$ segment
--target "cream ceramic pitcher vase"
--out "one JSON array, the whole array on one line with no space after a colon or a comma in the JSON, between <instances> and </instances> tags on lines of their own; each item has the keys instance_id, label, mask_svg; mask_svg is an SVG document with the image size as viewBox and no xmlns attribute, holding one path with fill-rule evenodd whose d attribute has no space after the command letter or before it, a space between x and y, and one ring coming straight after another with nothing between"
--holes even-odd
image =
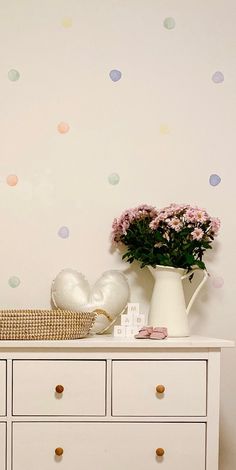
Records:
<instances>
[{"instance_id":1,"label":"cream ceramic pitcher vase","mask_svg":"<svg viewBox=\"0 0 236 470\"><path fill-rule=\"evenodd\" d=\"M168 331L168 336L179 337L189 336L187 316L196 297L208 277L207 271L203 270L204 277L196 289L186 308L186 306L182 282L185 279L190 277L195 271L199 270L199 268L195 268L188 272L182 268L177 268L166 266L156 266L155 268L149 267L149 268L155 279L148 320L148 324L152 326L167 327Z\"/></svg>"}]
</instances>

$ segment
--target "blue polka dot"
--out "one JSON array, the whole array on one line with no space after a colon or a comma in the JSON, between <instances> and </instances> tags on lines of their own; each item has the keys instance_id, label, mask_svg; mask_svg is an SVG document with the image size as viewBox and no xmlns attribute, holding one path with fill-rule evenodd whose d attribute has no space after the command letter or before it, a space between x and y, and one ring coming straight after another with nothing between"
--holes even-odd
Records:
<instances>
[{"instance_id":1,"label":"blue polka dot","mask_svg":"<svg viewBox=\"0 0 236 470\"><path fill-rule=\"evenodd\" d=\"M68 227L64 226L62 226L58 231L58 236L64 239L68 238L69 236L69 231Z\"/></svg>"},{"instance_id":2,"label":"blue polka dot","mask_svg":"<svg viewBox=\"0 0 236 470\"><path fill-rule=\"evenodd\" d=\"M212 174L211 176L210 174L209 182L211 186L217 186L221 181L221 180L220 176L216 174Z\"/></svg>"},{"instance_id":3,"label":"blue polka dot","mask_svg":"<svg viewBox=\"0 0 236 470\"><path fill-rule=\"evenodd\" d=\"M109 74L110 77L113 82L116 82L120 80L122 76L122 73L118 70L111 70Z\"/></svg>"},{"instance_id":4,"label":"blue polka dot","mask_svg":"<svg viewBox=\"0 0 236 470\"><path fill-rule=\"evenodd\" d=\"M224 80L224 76L222 72L218 71L216 71L212 76L212 81L217 84L222 83Z\"/></svg>"}]
</instances>

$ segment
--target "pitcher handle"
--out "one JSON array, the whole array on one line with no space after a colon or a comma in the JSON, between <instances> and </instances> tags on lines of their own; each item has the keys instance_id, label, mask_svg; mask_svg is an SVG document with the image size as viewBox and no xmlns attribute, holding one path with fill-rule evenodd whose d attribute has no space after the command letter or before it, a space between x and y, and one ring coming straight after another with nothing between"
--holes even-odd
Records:
<instances>
[{"instance_id":1,"label":"pitcher handle","mask_svg":"<svg viewBox=\"0 0 236 470\"><path fill-rule=\"evenodd\" d=\"M186 309L186 313L188 314L196 297L208 278L208 274L206 270L203 270L204 275L202 280L196 289L191 298ZM186 274L181 277L181 280L185 279L189 277L195 272L199 270L199 268L194 268Z\"/></svg>"}]
</instances>

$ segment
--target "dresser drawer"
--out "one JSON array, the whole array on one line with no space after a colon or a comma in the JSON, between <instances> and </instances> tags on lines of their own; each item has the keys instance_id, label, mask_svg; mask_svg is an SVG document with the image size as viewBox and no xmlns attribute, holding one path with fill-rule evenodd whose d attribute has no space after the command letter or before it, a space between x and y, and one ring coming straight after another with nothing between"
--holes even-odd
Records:
<instances>
[{"instance_id":1,"label":"dresser drawer","mask_svg":"<svg viewBox=\"0 0 236 470\"><path fill-rule=\"evenodd\" d=\"M102 360L28 360L15 360L13 363L13 415L84 415L101 416L105 415L105 392L106 362Z\"/></svg>"},{"instance_id":2,"label":"dresser drawer","mask_svg":"<svg viewBox=\"0 0 236 470\"><path fill-rule=\"evenodd\" d=\"M0 362L0 416L5 416L6 414L6 361L2 360Z\"/></svg>"},{"instance_id":3,"label":"dresser drawer","mask_svg":"<svg viewBox=\"0 0 236 470\"><path fill-rule=\"evenodd\" d=\"M89 470L128 470L132 469L139 470L155 470L159 467L164 470L205 470L205 424L201 423L77 423L25 423L13 423L13 470L52 470L58 463L60 470L78 470L79 468ZM165 450L163 457L157 457L156 452L157 448ZM59 457L55 456L55 450L59 448L63 449L63 455Z\"/></svg>"},{"instance_id":4,"label":"dresser drawer","mask_svg":"<svg viewBox=\"0 0 236 470\"><path fill-rule=\"evenodd\" d=\"M6 423L0 423L0 470L5 470L6 468Z\"/></svg>"},{"instance_id":5,"label":"dresser drawer","mask_svg":"<svg viewBox=\"0 0 236 470\"><path fill-rule=\"evenodd\" d=\"M153 361L138 360L128 361L118 361L113 361L112 374L112 416L206 416L206 361L177 360Z\"/></svg>"}]
</instances>

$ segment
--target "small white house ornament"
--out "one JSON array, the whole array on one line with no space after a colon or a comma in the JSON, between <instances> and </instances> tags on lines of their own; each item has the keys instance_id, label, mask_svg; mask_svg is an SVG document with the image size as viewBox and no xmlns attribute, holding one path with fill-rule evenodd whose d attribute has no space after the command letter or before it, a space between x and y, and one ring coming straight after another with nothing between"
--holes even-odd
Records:
<instances>
[{"instance_id":1,"label":"small white house ornament","mask_svg":"<svg viewBox=\"0 0 236 470\"><path fill-rule=\"evenodd\" d=\"M101 333L109 328L115 321L117 317L124 309L128 302L130 291L128 283L124 274L117 270L111 270L104 272L91 289L89 283L83 274L72 269L63 269L58 275L57 275L52 284L51 294L53 303L57 308L74 310L77 311L91 312L97 309L105 310L111 318L112 322L102 314L98 316L91 331L93 333Z\"/></svg>"}]
</instances>

